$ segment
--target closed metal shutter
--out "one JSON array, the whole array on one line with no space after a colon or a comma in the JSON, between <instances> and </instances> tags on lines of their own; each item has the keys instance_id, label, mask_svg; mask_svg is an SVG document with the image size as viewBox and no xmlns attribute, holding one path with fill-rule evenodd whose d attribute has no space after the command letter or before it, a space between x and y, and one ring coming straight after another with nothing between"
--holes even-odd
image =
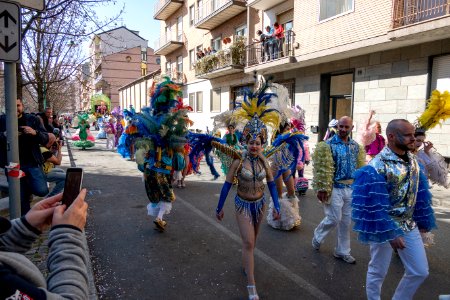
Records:
<instances>
[{"instance_id":1,"label":"closed metal shutter","mask_svg":"<svg viewBox=\"0 0 450 300\"><path fill-rule=\"evenodd\" d=\"M443 93L445 90L450 91L450 55L446 55L444 56L440 56L433 59L432 75L431 90L438 90Z\"/></svg>"}]
</instances>

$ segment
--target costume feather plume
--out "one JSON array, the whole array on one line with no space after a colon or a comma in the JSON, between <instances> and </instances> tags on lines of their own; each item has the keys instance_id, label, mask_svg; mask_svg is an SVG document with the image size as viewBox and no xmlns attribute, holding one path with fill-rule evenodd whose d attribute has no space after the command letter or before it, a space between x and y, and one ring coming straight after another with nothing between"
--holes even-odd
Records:
<instances>
[{"instance_id":1,"label":"costume feather plume","mask_svg":"<svg viewBox=\"0 0 450 300\"><path fill-rule=\"evenodd\" d=\"M213 121L214 125L213 131L215 132L222 128L226 128L230 125L233 125L237 130L241 130L242 128L238 122L238 124L234 122L233 110L228 110L217 115L213 117L214 123ZM241 127L241 128L238 129L237 127Z\"/></svg>"},{"instance_id":2,"label":"costume feather plume","mask_svg":"<svg viewBox=\"0 0 450 300\"><path fill-rule=\"evenodd\" d=\"M191 150L189 154L190 162L192 162L192 166L194 171L198 172L199 167L198 163L202 155L211 153L212 147L212 142L214 141L218 143L226 143L221 139L212 135L197 133L189 132L187 136Z\"/></svg>"},{"instance_id":3,"label":"costume feather plume","mask_svg":"<svg viewBox=\"0 0 450 300\"><path fill-rule=\"evenodd\" d=\"M253 93L247 89L244 93L244 98L240 106L239 106L233 114L237 122L250 121L256 114L262 122L267 126L268 125L274 128L278 128L280 121L280 112L276 108L272 108L270 105L272 99L278 96L274 93L270 93L265 91L269 88L268 82L264 82L259 89Z\"/></svg>"},{"instance_id":4,"label":"costume feather plume","mask_svg":"<svg viewBox=\"0 0 450 300\"><path fill-rule=\"evenodd\" d=\"M272 144L272 145L268 150L263 153L268 158L274 155L278 155L277 159L273 160L277 162L277 174L273 177L277 178L283 174L286 170L291 170L291 174L294 174L297 165L298 159L304 162L305 150L304 145L304 141L308 140L308 137L298 132L294 133L281 134L277 137ZM289 155L283 155L283 151L284 152Z\"/></svg>"},{"instance_id":5,"label":"costume feather plume","mask_svg":"<svg viewBox=\"0 0 450 300\"><path fill-rule=\"evenodd\" d=\"M417 122L417 127L424 129L425 131L433 128L450 117L450 94L447 90L442 93L441 94L438 90L434 90L430 98L427 102L427 107L420 117L418 117Z\"/></svg>"},{"instance_id":6,"label":"costume feather plume","mask_svg":"<svg viewBox=\"0 0 450 300\"><path fill-rule=\"evenodd\" d=\"M292 113L291 122L293 125L299 132L304 133L305 133L306 129L305 114L305 110L298 105L291 107Z\"/></svg>"},{"instance_id":7,"label":"costume feather plume","mask_svg":"<svg viewBox=\"0 0 450 300\"><path fill-rule=\"evenodd\" d=\"M161 83L157 85L153 93L152 92L150 103L153 110L153 114L156 115L162 113L166 113L179 104L179 99L182 95L182 89L181 85L172 82L169 77L164 77L164 79Z\"/></svg>"}]
</instances>

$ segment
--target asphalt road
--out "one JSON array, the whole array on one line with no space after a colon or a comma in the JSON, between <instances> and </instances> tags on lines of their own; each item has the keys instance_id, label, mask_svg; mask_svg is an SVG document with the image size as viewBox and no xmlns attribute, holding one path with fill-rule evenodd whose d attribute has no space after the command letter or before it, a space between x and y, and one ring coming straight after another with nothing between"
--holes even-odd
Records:
<instances>
[{"instance_id":1,"label":"asphalt road","mask_svg":"<svg viewBox=\"0 0 450 300\"><path fill-rule=\"evenodd\" d=\"M99 140L95 148L84 151L71 148L75 164L85 169L84 184L90 191L88 201L90 206L88 225L86 229L99 299L246 299L246 280L241 271L241 247L239 234L234 215L234 187L230 192L225 208L225 219L220 223L216 221L214 213L224 176L214 182L205 164L201 165L202 176L191 175L187 180L185 189L175 189L177 199L174 203L172 212L166 218L168 225L164 234L154 230L153 219L146 215L147 198L141 176L134 162L124 160L118 154L104 149L104 140ZM312 231L323 217L322 208L310 189L306 196L300 197L300 211L303 218L300 228L289 232L274 230L264 222L258 241L255 256L257 289L261 299L365 299L365 278L369 256L367 247L358 243L353 233L352 254L357 260L356 265L349 265L332 257L335 235L330 235L317 253L311 246ZM450 253L449 249L450 209L436 207L439 229L435 233L436 244L427 250L431 274L417 293L415 299L437 299L440 294L450 294ZM383 287L383 299L390 299L403 273L403 268L399 257L393 256L391 266Z\"/></svg>"}]
</instances>

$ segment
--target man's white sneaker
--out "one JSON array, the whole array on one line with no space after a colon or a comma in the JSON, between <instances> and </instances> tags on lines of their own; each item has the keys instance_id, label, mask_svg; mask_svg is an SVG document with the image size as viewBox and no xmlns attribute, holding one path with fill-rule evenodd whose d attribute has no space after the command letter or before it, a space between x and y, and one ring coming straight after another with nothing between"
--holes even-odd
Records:
<instances>
[{"instance_id":1,"label":"man's white sneaker","mask_svg":"<svg viewBox=\"0 0 450 300\"><path fill-rule=\"evenodd\" d=\"M349 255L341 255L334 253L334 257L340 259L341 259L345 262L349 264L354 264L356 263L356 259L353 256Z\"/></svg>"}]
</instances>

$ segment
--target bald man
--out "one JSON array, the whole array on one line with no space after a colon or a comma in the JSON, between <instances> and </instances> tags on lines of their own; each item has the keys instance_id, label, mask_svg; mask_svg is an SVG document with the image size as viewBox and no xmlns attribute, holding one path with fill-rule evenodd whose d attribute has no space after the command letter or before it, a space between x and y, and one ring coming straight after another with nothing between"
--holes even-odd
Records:
<instances>
[{"instance_id":1,"label":"bald man","mask_svg":"<svg viewBox=\"0 0 450 300\"><path fill-rule=\"evenodd\" d=\"M353 264L357 261L351 254L350 241L351 208L353 175L356 170L365 164L365 152L363 147L359 145L350 137L353 127L353 123L352 118L345 116L339 119L338 124L338 132L331 138L317 145L312 158L314 167L313 172L313 181L312 185L317 194L319 201L323 204L325 217L317 227L314 232L312 243L314 249L319 250L327 235L337 227L337 243L334 252L334 257L341 259L346 263Z\"/></svg>"},{"instance_id":2,"label":"bald man","mask_svg":"<svg viewBox=\"0 0 450 300\"><path fill-rule=\"evenodd\" d=\"M382 285L390 264L393 249L397 250L405 269L404 275L391 299L412 299L416 291L428 275L428 264L421 233L425 233L436 227L434 213L431 207L431 195L429 191L427 178L421 170L415 156L410 151L414 149L415 141L415 127L405 119L395 119L389 123L386 130L388 145L370 161L369 165L356 172L353 196L353 210L352 217L355 223L354 230L358 232L358 238L361 242L369 244L371 259L369 263L366 281L366 293L369 300L380 299Z\"/></svg>"}]
</instances>

